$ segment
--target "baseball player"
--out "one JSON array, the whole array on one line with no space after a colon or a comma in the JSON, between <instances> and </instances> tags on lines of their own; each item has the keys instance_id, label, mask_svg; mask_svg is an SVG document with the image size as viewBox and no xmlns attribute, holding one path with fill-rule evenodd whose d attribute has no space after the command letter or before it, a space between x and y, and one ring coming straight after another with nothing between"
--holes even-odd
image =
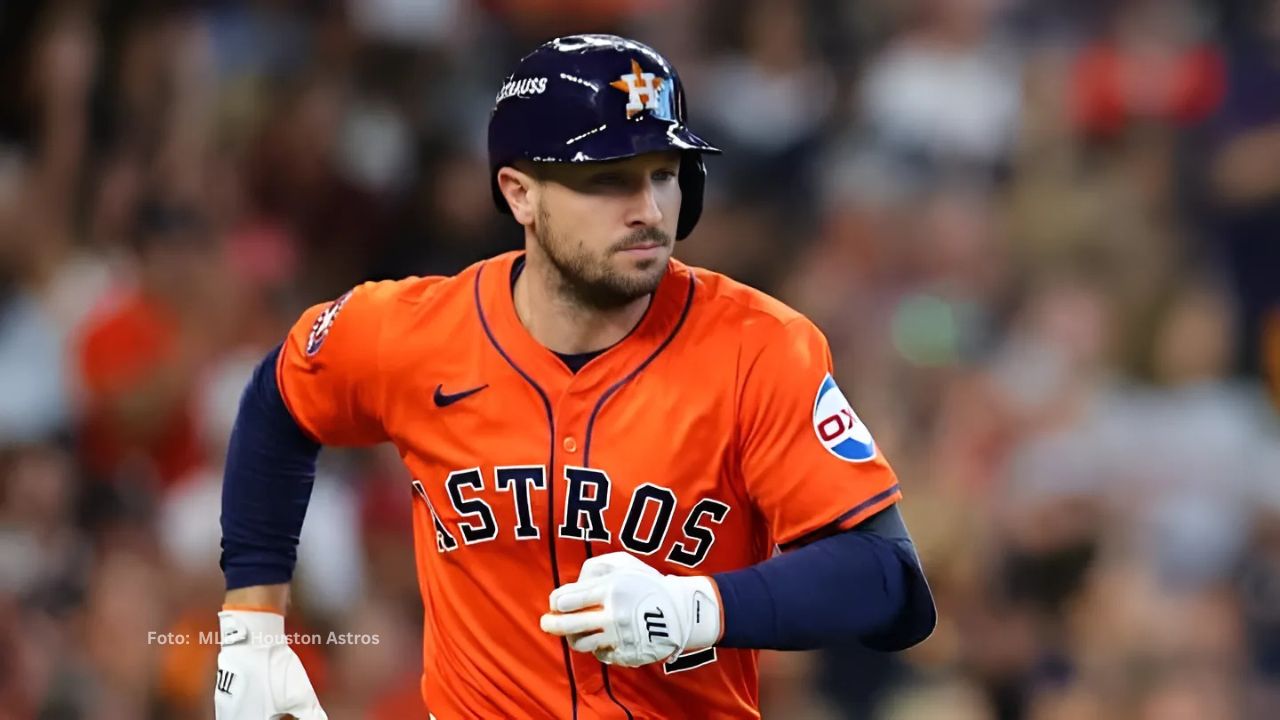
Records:
<instances>
[{"instance_id":1,"label":"baseball player","mask_svg":"<svg viewBox=\"0 0 1280 720\"><path fill-rule=\"evenodd\" d=\"M219 720L326 717L297 658L281 637L295 555L320 446L394 443L410 473L418 580L425 608L422 696L436 719L758 717L758 649L806 649L856 643L884 650L904 649L927 637L936 621L932 598L896 506L902 496L894 473L834 380L826 338L807 318L759 291L672 258L673 244L691 233L701 213L706 154L720 152L687 128L684 90L673 66L647 45L610 35L578 35L551 40L523 58L497 94L489 125L490 187L497 206L525 228L525 248L477 263L455 276L366 283L304 314L281 345L264 359L247 387L229 449L223 497L223 566L227 583L215 700Z\"/></svg>"}]
</instances>

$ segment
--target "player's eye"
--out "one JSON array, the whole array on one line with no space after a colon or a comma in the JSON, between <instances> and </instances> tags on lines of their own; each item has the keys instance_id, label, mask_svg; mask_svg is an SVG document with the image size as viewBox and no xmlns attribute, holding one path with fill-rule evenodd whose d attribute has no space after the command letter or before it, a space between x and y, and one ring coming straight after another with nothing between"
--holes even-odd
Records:
<instances>
[{"instance_id":1,"label":"player's eye","mask_svg":"<svg viewBox=\"0 0 1280 720\"><path fill-rule=\"evenodd\" d=\"M673 180L678 176L674 170L666 169L657 170L653 175L653 180L656 182L664 182Z\"/></svg>"}]
</instances>

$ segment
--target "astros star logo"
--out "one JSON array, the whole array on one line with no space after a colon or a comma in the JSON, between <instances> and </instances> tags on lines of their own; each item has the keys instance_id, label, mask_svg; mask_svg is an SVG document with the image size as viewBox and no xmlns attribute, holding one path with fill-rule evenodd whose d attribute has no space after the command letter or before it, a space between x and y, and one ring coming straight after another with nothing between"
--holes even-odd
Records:
<instances>
[{"instance_id":1,"label":"astros star logo","mask_svg":"<svg viewBox=\"0 0 1280 720\"><path fill-rule=\"evenodd\" d=\"M631 59L631 73L622 75L620 79L610 83L610 86L629 94L629 101L626 107L628 120L645 109L655 110L659 108L659 92L665 78L657 77L652 73L644 72L636 60Z\"/></svg>"}]
</instances>

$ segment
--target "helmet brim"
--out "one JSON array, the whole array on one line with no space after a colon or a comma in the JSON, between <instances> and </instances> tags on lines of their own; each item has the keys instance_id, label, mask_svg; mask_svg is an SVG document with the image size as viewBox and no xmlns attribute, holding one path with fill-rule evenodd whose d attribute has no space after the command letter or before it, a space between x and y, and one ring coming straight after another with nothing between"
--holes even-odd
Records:
<instances>
[{"instance_id":1,"label":"helmet brim","mask_svg":"<svg viewBox=\"0 0 1280 720\"><path fill-rule=\"evenodd\" d=\"M616 127L602 126L570 139L556 153L526 158L536 162L557 162L570 163L615 161L642 154L672 150L716 154L722 151L698 136L683 125L653 118L637 118L625 122L634 123L640 127L627 128L625 132Z\"/></svg>"},{"instance_id":2,"label":"helmet brim","mask_svg":"<svg viewBox=\"0 0 1280 720\"><path fill-rule=\"evenodd\" d=\"M567 163L611 162L650 153L664 152L672 150L705 154L721 154L721 149L702 139L682 124L645 117L628 121L645 125L647 132L638 132L633 128L625 132L609 132L610 128L604 126L567 141L559 152L546 155L526 156L523 158L533 162ZM510 210L498 187L495 166L491 179L494 201L499 210L509 214Z\"/></svg>"}]
</instances>

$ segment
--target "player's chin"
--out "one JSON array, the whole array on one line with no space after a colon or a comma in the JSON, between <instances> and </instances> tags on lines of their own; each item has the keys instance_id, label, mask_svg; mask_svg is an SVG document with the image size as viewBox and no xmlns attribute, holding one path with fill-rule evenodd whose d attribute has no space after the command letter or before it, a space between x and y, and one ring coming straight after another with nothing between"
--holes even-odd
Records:
<instances>
[{"instance_id":1,"label":"player's chin","mask_svg":"<svg viewBox=\"0 0 1280 720\"><path fill-rule=\"evenodd\" d=\"M630 272L624 273L626 294L637 297L653 293L657 290L666 271L666 263L659 265L654 265L642 269L638 268Z\"/></svg>"}]
</instances>

